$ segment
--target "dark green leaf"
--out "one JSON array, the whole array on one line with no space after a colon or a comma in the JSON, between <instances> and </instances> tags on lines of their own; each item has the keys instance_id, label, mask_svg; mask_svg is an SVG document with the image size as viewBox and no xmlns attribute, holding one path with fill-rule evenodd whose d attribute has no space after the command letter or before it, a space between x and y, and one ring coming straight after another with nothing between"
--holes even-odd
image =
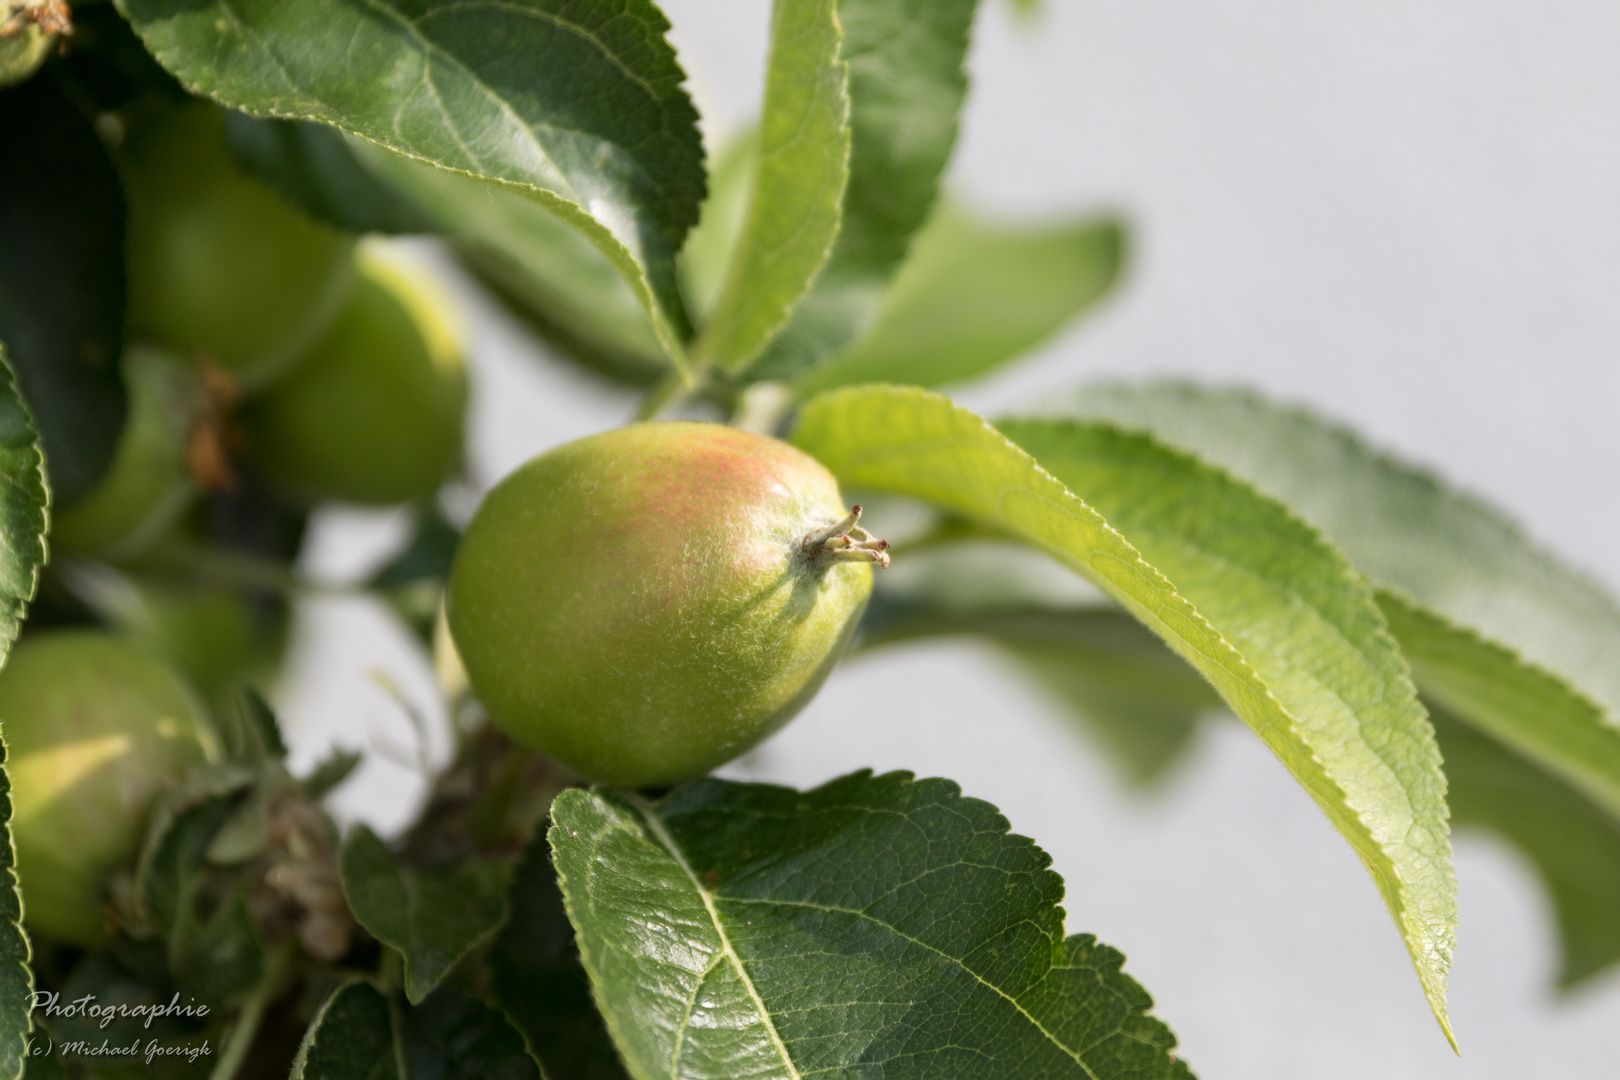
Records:
<instances>
[{"instance_id":1,"label":"dark green leaf","mask_svg":"<svg viewBox=\"0 0 1620 1080\"><path fill-rule=\"evenodd\" d=\"M3 348L0 344L0 665L17 635L28 604L36 592L39 570L45 559L46 508L49 501L38 439ZM4 768L8 750L0 736L0 1077L17 1077L22 1073L30 1024L28 1005L33 988L28 940L22 929L22 899L15 868L15 853L10 833L11 804L9 776Z\"/></svg>"},{"instance_id":2,"label":"dark green leaf","mask_svg":"<svg viewBox=\"0 0 1620 1080\"><path fill-rule=\"evenodd\" d=\"M1454 826L1459 829L1480 828L1500 834L1523 852L1539 873L1553 901L1561 938L1562 961L1558 984L1568 988L1620 963L1620 825L1620 821L1552 774L1527 761L1488 736L1438 710L1433 718L1445 761Z\"/></svg>"},{"instance_id":3,"label":"dark green leaf","mask_svg":"<svg viewBox=\"0 0 1620 1080\"><path fill-rule=\"evenodd\" d=\"M1076 409L1161 435L1271 492L1321 529L1382 589L1383 603L1424 693L1620 813L1620 607L1602 587L1538 547L1511 520L1472 497L1453 492L1433 476L1372 449L1352 433L1303 410L1279 406L1244 390L1211 390L1178 383L1097 386L1082 393Z\"/></svg>"},{"instance_id":4,"label":"dark green leaf","mask_svg":"<svg viewBox=\"0 0 1620 1080\"><path fill-rule=\"evenodd\" d=\"M453 991L440 990L416 1008L388 998L368 983L356 981L339 988L325 1003L306 1034L289 1080L541 1080L539 1069L524 1050L521 1037L502 1016L473 999Z\"/></svg>"},{"instance_id":5,"label":"dark green leaf","mask_svg":"<svg viewBox=\"0 0 1620 1080\"><path fill-rule=\"evenodd\" d=\"M853 345L799 379L800 391L811 392L862 381L933 386L975 379L1046 341L1107 294L1119 275L1126 245L1123 228L1117 221L1090 219L1023 227L992 224L945 203L917 237L913 249L886 295L874 326Z\"/></svg>"},{"instance_id":6,"label":"dark green leaf","mask_svg":"<svg viewBox=\"0 0 1620 1080\"><path fill-rule=\"evenodd\" d=\"M1439 755L1426 716L1369 588L1335 549L1281 506L1221 472L1149 439L1097 424L1021 422L1004 434L941 397L918 389L873 386L826 393L806 404L793 438L850 486L910 496L1021 536L1092 580L1208 678L1230 707L1255 730L1329 817L1367 866L1405 939L1434 1012L1448 1034L1444 992L1456 926L1456 900Z\"/></svg>"},{"instance_id":7,"label":"dark green leaf","mask_svg":"<svg viewBox=\"0 0 1620 1080\"><path fill-rule=\"evenodd\" d=\"M1062 882L1034 842L1008 834L1008 823L987 803L965 798L949 781L858 773L809 792L708 780L686 785L655 804L625 793L566 791L557 799L549 838L585 963L610 1029L635 1078L882 1076L891 1080L968 1076L981 1080L1191 1076L1170 1053L1175 1038L1149 1013L1151 998L1120 970L1124 957L1086 935L1063 937Z\"/></svg>"},{"instance_id":8,"label":"dark green leaf","mask_svg":"<svg viewBox=\"0 0 1620 1080\"><path fill-rule=\"evenodd\" d=\"M503 862L475 860L441 870L427 870L408 865L368 828L360 824L350 832L339 856L344 891L357 921L382 942L404 956L406 993L413 1004L421 1002L468 953L495 934L506 919L509 870Z\"/></svg>"},{"instance_id":9,"label":"dark green leaf","mask_svg":"<svg viewBox=\"0 0 1620 1080\"><path fill-rule=\"evenodd\" d=\"M0 738L0 1076L13 1079L22 1074L31 1027L29 1003L34 989L29 942L22 929L22 900L15 867L15 853L10 833L11 805L9 777L4 767L10 753Z\"/></svg>"},{"instance_id":10,"label":"dark green leaf","mask_svg":"<svg viewBox=\"0 0 1620 1080\"><path fill-rule=\"evenodd\" d=\"M21 398L4 343L0 341L0 663L20 630L28 605L37 591L40 569L46 560L47 509L50 500L40 442L28 409Z\"/></svg>"},{"instance_id":11,"label":"dark green leaf","mask_svg":"<svg viewBox=\"0 0 1620 1080\"><path fill-rule=\"evenodd\" d=\"M92 127L49 76L0 92L0 335L40 431L55 497L66 504L88 493L111 464L126 417L127 399L118 366L124 325L124 195L116 170Z\"/></svg>"},{"instance_id":12,"label":"dark green leaf","mask_svg":"<svg viewBox=\"0 0 1620 1080\"><path fill-rule=\"evenodd\" d=\"M840 58L842 5L835 0L777 0L773 7L770 54L762 120L756 140L750 202L725 285L695 350L700 359L715 361L725 371L736 372L756 358L782 326L826 262L840 228L841 206L850 175L850 107L848 67Z\"/></svg>"},{"instance_id":13,"label":"dark green leaf","mask_svg":"<svg viewBox=\"0 0 1620 1080\"><path fill-rule=\"evenodd\" d=\"M433 222L401 193L389 186L358 160L344 136L329 126L309 122L258 118L234 111L226 114L226 144L237 163L311 216L348 231L402 234L433 232Z\"/></svg>"},{"instance_id":14,"label":"dark green leaf","mask_svg":"<svg viewBox=\"0 0 1620 1080\"><path fill-rule=\"evenodd\" d=\"M515 0L494 6L443 0L116 0L155 55L191 89L254 115L320 121L417 160L508 185L584 231L625 275L651 314L665 349L679 358L685 323L675 280L674 258L696 216L704 188L701 143L680 68L664 36L669 24L650 0Z\"/></svg>"},{"instance_id":15,"label":"dark green leaf","mask_svg":"<svg viewBox=\"0 0 1620 1080\"><path fill-rule=\"evenodd\" d=\"M306 798L312 802L318 802L344 782L364 760L363 755L355 751L335 747L319 761L309 775L301 782Z\"/></svg>"},{"instance_id":16,"label":"dark green leaf","mask_svg":"<svg viewBox=\"0 0 1620 1080\"><path fill-rule=\"evenodd\" d=\"M257 987L265 972L265 953L236 875L210 867L207 856L218 832L240 803L241 771L217 766L196 773L189 790L159 806L137 869L137 884L146 916L166 944L170 973L176 984L218 1008L239 1000Z\"/></svg>"},{"instance_id":17,"label":"dark green leaf","mask_svg":"<svg viewBox=\"0 0 1620 1080\"><path fill-rule=\"evenodd\" d=\"M289 1080L404 1080L405 1075L395 1041L393 1021L388 1001L369 983L355 981L340 987L323 1005L307 1031L294 1063Z\"/></svg>"},{"instance_id":18,"label":"dark green leaf","mask_svg":"<svg viewBox=\"0 0 1620 1080\"><path fill-rule=\"evenodd\" d=\"M434 508L424 513L410 542L396 557L373 576L369 585L380 592L396 613L425 642L430 642L441 604L444 587L460 538L460 532Z\"/></svg>"},{"instance_id":19,"label":"dark green leaf","mask_svg":"<svg viewBox=\"0 0 1620 1080\"><path fill-rule=\"evenodd\" d=\"M510 894L510 915L491 952L496 998L510 1020L522 1031L530 1048L540 1060L548 1080L625 1080L626 1075L601 1017L594 1004L544 836L538 836L527 848L515 874Z\"/></svg>"},{"instance_id":20,"label":"dark green leaf","mask_svg":"<svg viewBox=\"0 0 1620 1080\"><path fill-rule=\"evenodd\" d=\"M977 0L840 0L837 13L845 36L841 57L848 65L852 143L841 227L830 259L784 329L750 373L760 378L788 379L810 368L859 337L876 317L885 289L934 203L940 177L954 146L966 79L962 68Z\"/></svg>"}]
</instances>

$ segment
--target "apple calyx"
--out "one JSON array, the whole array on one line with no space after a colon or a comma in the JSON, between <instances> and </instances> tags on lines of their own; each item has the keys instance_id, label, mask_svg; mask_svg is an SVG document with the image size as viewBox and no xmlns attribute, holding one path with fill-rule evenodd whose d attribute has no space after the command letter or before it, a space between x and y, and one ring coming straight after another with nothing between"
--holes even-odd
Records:
<instances>
[{"instance_id":1,"label":"apple calyx","mask_svg":"<svg viewBox=\"0 0 1620 1080\"><path fill-rule=\"evenodd\" d=\"M804 537L801 546L806 555L816 562L848 561L872 563L885 570L890 564L889 541L875 538L858 524L863 508L858 504L853 506L849 515L838 523L810 532Z\"/></svg>"}]
</instances>

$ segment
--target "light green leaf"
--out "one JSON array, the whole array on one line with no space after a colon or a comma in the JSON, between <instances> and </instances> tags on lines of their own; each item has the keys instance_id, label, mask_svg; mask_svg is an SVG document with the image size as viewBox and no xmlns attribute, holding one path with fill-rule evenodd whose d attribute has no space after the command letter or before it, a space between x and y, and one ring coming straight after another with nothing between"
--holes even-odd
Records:
<instances>
[{"instance_id":1,"label":"light green leaf","mask_svg":"<svg viewBox=\"0 0 1620 1080\"><path fill-rule=\"evenodd\" d=\"M1014 436L1034 457L976 416L935 395L914 388L866 387L826 393L806 404L793 439L851 486L909 495L1019 535L1088 577L1193 664L1278 756L1364 860L1405 939L1429 1000L1449 1038L1444 994L1457 921L1440 758L1406 670L1369 591L1339 554L1282 507L1217 471L1142 437L1073 422L1019 423Z\"/></svg>"},{"instance_id":2,"label":"light green leaf","mask_svg":"<svg viewBox=\"0 0 1620 1080\"><path fill-rule=\"evenodd\" d=\"M1557 677L1524 661L1517 654L1416 604L1395 591L1381 591L1378 599L1425 695L1529 759L1565 778L1620 821L1620 729L1605 722L1601 710ZM1620 926L1620 909L1616 909L1616 923Z\"/></svg>"},{"instance_id":3,"label":"light green leaf","mask_svg":"<svg viewBox=\"0 0 1620 1080\"><path fill-rule=\"evenodd\" d=\"M668 357L646 309L616 264L574 226L521 193L426 165L368 144L350 142L358 158L392 186L406 194L454 242L463 261L547 341L569 357L622 381L644 386L668 373Z\"/></svg>"},{"instance_id":4,"label":"light green leaf","mask_svg":"<svg viewBox=\"0 0 1620 1080\"><path fill-rule=\"evenodd\" d=\"M1026 1080L1191 1077L1170 1053L1175 1038L1149 1013L1151 998L1120 969L1124 957L1087 935L1063 936L1062 883L1033 841L1008 834L1008 823L987 803L965 798L950 781L857 773L808 792L709 780L685 785L655 804L629 794L570 790L557 798L549 839L584 961L610 1030L635 1080L731 1077L788 1080L827 1075L913 1080L971 1076L979 1080Z\"/></svg>"},{"instance_id":5,"label":"light green leaf","mask_svg":"<svg viewBox=\"0 0 1620 1080\"><path fill-rule=\"evenodd\" d=\"M758 131L750 129L732 138L715 157L710 170L708 196L701 209L699 223L689 234L679 260L682 285L690 309L705 321L712 315L725 285L734 254L740 242L748 216L755 170L754 164L758 143Z\"/></svg>"},{"instance_id":6,"label":"light green leaf","mask_svg":"<svg viewBox=\"0 0 1620 1080\"><path fill-rule=\"evenodd\" d=\"M667 352L679 359L686 327L675 279L674 258L697 214L704 187L701 143L680 67L665 37L669 24L650 0L510 0L496 5L434 0L116 0L154 55L190 89L257 116L320 121L422 162L510 186L585 233L625 276L645 306Z\"/></svg>"},{"instance_id":7,"label":"light green leaf","mask_svg":"<svg viewBox=\"0 0 1620 1080\"><path fill-rule=\"evenodd\" d=\"M1557 980L1560 987L1570 988L1620 963L1620 821L1561 780L1481 732L1439 710L1432 715L1449 782L1448 796L1456 829L1478 828L1500 834L1523 853L1538 872L1553 902L1561 939L1562 964Z\"/></svg>"},{"instance_id":8,"label":"light green leaf","mask_svg":"<svg viewBox=\"0 0 1620 1080\"><path fill-rule=\"evenodd\" d=\"M371 984L356 980L339 987L323 1005L305 1035L290 1074L290 1080L542 1080L540 1070L524 1048L522 1038L500 1014L472 997L442 988L415 1008L396 998L388 998Z\"/></svg>"},{"instance_id":9,"label":"light green leaf","mask_svg":"<svg viewBox=\"0 0 1620 1080\"><path fill-rule=\"evenodd\" d=\"M9 826L12 811L9 776L4 767L9 758L9 750L0 736L0 1076L15 1080L23 1074L31 1028L30 1008L34 987L30 962L32 958L30 944L22 929L23 909L15 862L15 851Z\"/></svg>"},{"instance_id":10,"label":"light green leaf","mask_svg":"<svg viewBox=\"0 0 1620 1080\"><path fill-rule=\"evenodd\" d=\"M789 322L749 373L756 378L789 379L842 349L870 326L893 276L934 202L940 177L954 146L967 81L962 68L977 0L839 0L837 16L845 34L841 58L848 64L852 140L840 230L831 256L811 290L796 307Z\"/></svg>"},{"instance_id":11,"label":"light green leaf","mask_svg":"<svg viewBox=\"0 0 1620 1080\"><path fill-rule=\"evenodd\" d=\"M1098 386L1081 393L1077 411L1153 432L1239 475L1282 500L1325 532L1376 585L1421 689L1460 716L1569 780L1611 811L1620 813L1620 607L1600 586L1539 548L1510 520L1474 498L1452 491L1431 475L1373 450L1352 433L1301 409L1278 406L1248 391L1206 389L1179 383Z\"/></svg>"},{"instance_id":12,"label":"light green leaf","mask_svg":"<svg viewBox=\"0 0 1620 1080\"><path fill-rule=\"evenodd\" d=\"M1117 221L1092 219L1028 226L1001 225L985 221L957 206L945 202L917 237L913 249L886 295L874 326L848 349L802 376L796 384L805 393L860 382L883 382L931 386L973 380L1041 344L1107 295L1121 271L1125 246L1124 228Z\"/></svg>"},{"instance_id":13,"label":"light green leaf","mask_svg":"<svg viewBox=\"0 0 1620 1080\"><path fill-rule=\"evenodd\" d=\"M405 993L412 1004L420 1004L467 954L494 935L506 919L509 872L504 862L473 860L440 870L425 870L408 865L364 824L353 828L343 844L339 860L344 893L357 921L380 941L404 955Z\"/></svg>"},{"instance_id":14,"label":"light green leaf","mask_svg":"<svg viewBox=\"0 0 1620 1080\"><path fill-rule=\"evenodd\" d=\"M849 178L850 108L847 65L839 60L841 41L837 0L776 0L773 7L770 56L761 124L758 135L749 209L723 291L694 352L703 360L711 360L728 373L738 371L758 356L789 316L827 260L840 227L841 206Z\"/></svg>"},{"instance_id":15,"label":"light green leaf","mask_svg":"<svg viewBox=\"0 0 1620 1080\"><path fill-rule=\"evenodd\" d=\"M1191 748L1203 715L1224 709L1208 682L1137 621L1119 610L1066 569L1027 547L979 540L958 540L936 546L899 549L893 568L879 576L855 643L858 650L949 635L971 635L994 643L1056 699L1132 786L1144 789L1160 783Z\"/></svg>"}]
</instances>

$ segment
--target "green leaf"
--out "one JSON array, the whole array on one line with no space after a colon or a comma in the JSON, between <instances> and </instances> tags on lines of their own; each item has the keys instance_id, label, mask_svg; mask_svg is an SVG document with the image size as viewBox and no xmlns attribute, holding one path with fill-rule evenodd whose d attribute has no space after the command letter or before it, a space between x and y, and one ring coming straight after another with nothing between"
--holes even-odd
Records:
<instances>
[{"instance_id":1,"label":"green leaf","mask_svg":"<svg viewBox=\"0 0 1620 1080\"><path fill-rule=\"evenodd\" d=\"M1345 836L1367 866L1403 935L1433 1009L1450 1038L1443 993L1455 935L1456 905L1440 761L1426 717L1371 593L1339 554L1281 506L1217 471L1151 441L1096 424L1022 422L1006 435L941 397L916 389L869 387L829 392L806 404L793 440L829 467L846 485L912 496L1024 537L1093 581L1207 677L1230 707L1257 732Z\"/></svg>"},{"instance_id":2,"label":"green leaf","mask_svg":"<svg viewBox=\"0 0 1620 1080\"><path fill-rule=\"evenodd\" d=\"M233 111L226 113L226 143L236 163L278 192L283 198L315 218L349 231L399 234L433 232L433 222L400 193L380 180L373 171L360 162L344 137L331 127L309 122L258 118Z\"/></svg>"},{"instance_id":3,"label":"green leaf","mask_svg":"<svg viewBox=\"0 0 1620 1080\"><path fill-rule=\"evenodd\" d=\"M799 390L806 393L859 382L884 382L928 386L968 381L981 376L1046 341L1108 294L1121 272L1126 234L1118 221L1090 219L1032 226L991 224L949 203L941 205L918 238L886 295L874 326L850 347L798 379Z\"/></svg>"},{"instance_id":4,"label":"green leaf","mask_svg":"<svg viewBox=\"0 0 1620 1080\"><path fill-rule=\"evenodd\" d=\"M851 138L848 185L844 195L841 226L832 253L810 291L795 308L789 322L749 373L756 378L787 379L807 370L860 336L876 317L884 292L935 201L939 179L954 146L967 81L962 68L977 0L839 0L838 18L845 35L841 58L848 64Z\"/></svg>"},{"instance_id":5,"label":"green leaf","mask_svg":"<svg viewBox=\"0 0 1620 1080\"><path fill-rule=\"evenodd\" d=\"M868 607L859 644L864 648L939 636L973 635L995 643L1063 705L1133 786L1145 788L1158 784L1191 748L1202 715L1223 708L1209 684L1137 621L1120 612L1103 609L1000 606L981 610L955 609L909 598L902 602L886 601L880 590Z\"/></svg>"},{"instance_id":6,"label":"green leaf","mask_svg":"<svg viewBox=\"0 0 1620 1080\"><path fill-rule=\"evenodd\" d=\"M840 227L842 203L850 176L850 107L848 66L840 60L841 35L838 0L777 0L773 6L770 57L752 181L750 205L726 283L694 353L726 370L736 373L755 359L784 324L828 259Z\"/></svg>"},{"instance_id":7,"label":"green leaf","mask_svg":"<svg viewBox=\"0 0 1620 1080\"><path fill-rule=\"evenodd\" d=\"M34 597L41 565L45 562L46 511L49 501L39 440L3 348L0 344L0 608L0 666L18 634L29 601ZM15 867L15 852L9 825L11 817L10 781L4 765L9 756L0 724L0 1077L14 1078L22 1075L31 1023L29 1005L33 989L30 944L22 929L22 898Z\"/></svg>"},{"instance_id":8,"label":"green leaf","mask_svg":"<svg viewBox=\"0 0 1620 1080\"><path fill-rule=\"evenodd\" d=\"M29 1004L34 990L30 944L22 929L22 900L15 867L15 853L9 825L11 818L10 780L4 767L10 755L4 739L0 736L0 1076L14 1080L22 1074L27 1052L28 1037L32 1029Z\"/></svg>"},{"instance_id":9,"label":"green leaf","mask_svg":"<svg viewBox=\"0 0 1620 1080\"><path fill-rule=\"evenodd\" d=\"M395 1044L392 1014L387 999L371 985L362 981L353 981L337 989L324 1003L306 1032L295 1059L289 1080L403 1080L404 1072Z\"/></svg>"},{"instance_id":10,"label":"green leaf","mask_svg":"<svg viewBox=\"0 0 1620 1080\"><path fill-rule=\"evenodd\" d=\"M56 498L67 503L88 493L111 465L126 416L127 397L118 368L124 326L124 194L118 175L93 127L50 77L42 76L0 93L0 333L40 431Z\"/></svg>"},{"instance_id":11,"label":"green leaf","mask_svg":"<svg viewBox=\"0 0 1620 1080\"><path fill-rule=\"evenodd\" d=\"M358 157L385 181L408 196L456 244L463 261L517 313L568 356L636 386L655 381L669 370L666 352L642 302L613 261L568 221L518 192L491 186L474 178L434 168L367 144L351 143Z\"/></svg>"},{"instance_id":12,"label":"green leaf","mask_svg":"<svg viewBox=\"0 0 1620 1080\"><path fill-rule=\"evenodd\" d=\"M344 892L357 921L383 943L395 949L404 956L406 994L413 1005L421 1002L468 953L495 934L506 919L509 872L504 862L474 860L443 869L428 870L408 865L362 824L351 831L341 850L340 863Z\"/></svg>"},{"instance_id":13,"label":"green leaf","mask_svg":"<svg viewBox=\"0 0 1620 1080\"><path fill-rule=\"evenodd\" d=\"M116 0L154 54L191 89L254 115L320 121L409 157L510 186L583 231L623 273L653 318L661 341L672 357L681 357L685 327L673 262L704 194L702 147L682 72L665 37L669 24L650 0L516 0L490 5L438 0Z\"/></svg>"},{"instance_id":14,"label":"green leaf","mask_svg":"<svg viewBox=\"0 0 1620 1080\"><path fill-rule=\"evenodd\" d=\"M809 792L708 780L685 785L655 804L626 793L569 790L557 798L549 837L581 951L609 1028L635 1079L743 1076L789 1080L819 1075L1032 1080L1051 1078L1190 1077L1170 1053L1175 1038L1149 1013L1150 997L1120 970L1124 957L1087 935L1063 937L1062 882L1032 840L1008 834L1008 823L988 804L963 797L951 782L857 773Z\"/></svg>"},{"instance_id":15,"label":"green leaf","mask_svg":"<svg viewBox=\"0 0 1620 1080\"><path fill-rule=\"evenodd\" d=\"M144 911L165 944L169 972L176 984L216 1008L240 1001L260 985L267 967L264 949L240 882L234 874L210 867L207 856L217 834L239 804L251 774L228 766L199 769L186 789L159 805L137 868L137 880Z\"/></svg>"},{"instance_id":16,"label":"green leaf","mask_svg":"<svg viewBox=\"0 0 1620 1080\"><path fill-rule=\"evenodd\" d=\"M46 541L50 495L46 480L41 441L22 396L4 344L0 342L0 664L19 633L29 602L35 597L41 569L47 558Z\"/></svg>"},{"instance_id":17,"label":"green leaf","mask_svg":"<svg viewBox=\"0 0 1620 1080\"><path fill-rule=\"evenodd\" d=\"M355 981L343 985L328 998L305 1035L291 1071L290 1080L541 1080L540 1070L524 1050L521 1037L502 1016L471 997L442 989L414 1008L388 998L367 982Z\"/></svg>"},{"instance_id":18,"label":"green leaf","mask_svg":"<svg viewBox=\"0 0 1620 1080\"><path fill-rule=\"evenodd\" d=\"M1380 592L1379 601L1425 695L1531 760L1565 778L1620 821L1620 729L1606 722L1601 710L1559 678L1524 661L1517 654L1412 602L1396 592Z\"/></svg>"},{"instance_id":19,"label":"green leaf","mask_svg":"<svg viewBox=\"0 0 1620 1080\"><path fill-rule=\"evenodd\" d=\"M626 1074L591 995L588 980L580 959L545 837L538 834L526 849L515 873L509 897L511 914L490 952L497 1003L524 1035L529 1047L543 1065L547 1080L625 1080Z\"/></svg>"},{"instance_id":20,"label":"green leaf","mask_svg":"<svg viewBox=\"0 0 1620 1080\"><path fill-rule=\"evenodd\" d=\"M1278 406L1248 391L1204 389L1180 383L1101 386L1083 392L1077 410L1156 433L1243 477L1286 503L1325 532L1382 590L1382 602L1424 693L1546 767L1552 768L1611 810L1620 812L1620 609L1601 587L1536 546L1513 522L1476 499L1451 491L1434 476L1375 451L1350 432L1301 409Z\"/></svg>"},{"instance_id":21,"label":"green leaf","mask_svg":"<svg viewBox=\"0 0 1620 1080\"><path fill-rule=\"evenodd\" d=\"M1447 772L1454 827L1461 830L1477 828L1500 834L1521 851L1537 870L1552 899L1560 932L1562 961L1557 984L1568 989L1616 965L1620 955L1620 821L1547 770L1541 769L1486 735L1440 710L1433 717Z\"/></svg>"},{"instance_id":22,"label":"green leaf","mask_svg":"<svg viewBox=\"0 0 1620 1080\"><path fill-rule=\"evenodd\" d=\"M711 316L726 284L728 272L748 219L754 175L758 138L758 130L748 129L725 145L711 164L708 196L701 207L699 222L689 234L679 260L682 285L690 309L705 322Z\"/></svg>"}]
</instances>

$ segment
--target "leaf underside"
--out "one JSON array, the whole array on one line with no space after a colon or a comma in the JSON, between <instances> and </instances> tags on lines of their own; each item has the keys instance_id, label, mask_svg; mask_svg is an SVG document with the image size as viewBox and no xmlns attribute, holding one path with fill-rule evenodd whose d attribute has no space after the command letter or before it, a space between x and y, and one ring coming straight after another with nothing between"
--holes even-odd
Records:
<instances>
[{"instance_id":1,"label":"leaf underside","mask_svg":"<svg viewBox=\"0 0 1620 1080\"><path fill-rule=\"evenodd\" d=\"M257 116L320 121L422 162L512 186L582 230L615 262L645 304L668 351L678 358L686 328L673 262L704 195L702 146L682 72L665 37L669 24L650 0L510 0L496 5L442 0L117 0L154 55L190 89Z\"/></svg>"},{"instance_id":2,"label":"leaf underside","mask_svg":"<svg viewBox=\"0 0 1620 1080\"><path fill-rule=\"evenodd\" d=\"M951 782L858 773L805 793L775 787L702 781L679 788L656 804L620 793L573 790L558 797L549 839L597 999L632 1076L638 1078L858 1076L894 1080L971 1076L988 1080L1191 1076L1170 1052L1175 1038L1148 1013L1152 999L1120 969L1124 957L1087 935L1063 937L1062 883L1032 841L1008 834L1006 821L990 805L963 797Z\"/></svg>"},{"instance_id":3,"label":"leaf underside","mask_svg":"<svg viewBox=\"0 0 1620 1080\"><path fill-rule=\"evenodd\" d=\"M792 438L850 486L916 497L1028 540L1099 585L1209 679L1230 707L1260 735L1362 857L1403 935L1433 1009L1450 1038L1443 997L1456 926L1456 900L1439 755L1405 667L1370 592L1337 552L1284 508L1219 472L1150 440L1096 424L1021 422L1011 434L1025 447L943 398L914 388L866 387L826 393L806 404Z\"/></svg>"}]
</instances>

